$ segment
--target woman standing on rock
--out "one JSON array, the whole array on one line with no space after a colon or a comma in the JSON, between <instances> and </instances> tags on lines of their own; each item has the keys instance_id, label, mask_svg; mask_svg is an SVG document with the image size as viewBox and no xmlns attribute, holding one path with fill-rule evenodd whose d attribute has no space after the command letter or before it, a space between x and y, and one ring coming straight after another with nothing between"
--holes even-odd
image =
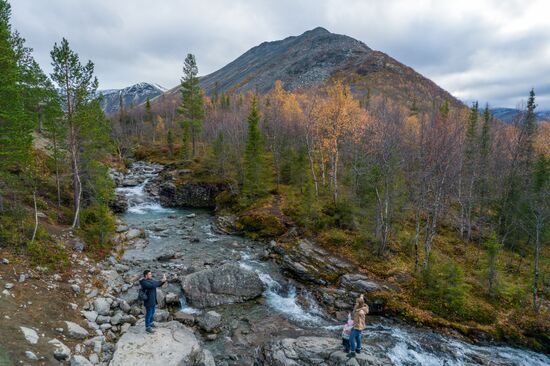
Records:
<instances>
[{"instance_id":1,"label":"woman standing on rock","mask_svg":"<svg viewBox=\"0 0 550 366\"><path fill-rule=\"evenodd\" d=\"M363 295L362 294L357 298L353 313L353 318L354 326L351 333L349 341L350 343L350 352L347 357L354 357L356 353L361 353L361 334L365 327L365 317L369 312L369 307L365 303Z\"/></svg>"}]
</instances>

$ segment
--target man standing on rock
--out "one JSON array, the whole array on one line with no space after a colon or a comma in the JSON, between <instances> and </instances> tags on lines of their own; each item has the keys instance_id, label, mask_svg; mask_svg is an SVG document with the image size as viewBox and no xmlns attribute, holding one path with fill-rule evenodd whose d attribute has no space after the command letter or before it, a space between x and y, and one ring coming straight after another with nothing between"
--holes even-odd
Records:
<instances>
[{"instance_id":1,"label":"man standing on rock","mask_svg":"<svg viewBox=\"0 0 550 366\"><path fill-rule=\"evenodd\" d=\"M155 312L156 302L156 288L160 287L166 283L167 279L165 273L161 281L152 279L153 276L151 270L145 270L143 274L145 276L140 280L141 290L145 293L146 297L143 301L146 309L145 322L146 331L149 333L154 333L153 327L155 327L153 321Z\"/></svg>"}]
</instances>

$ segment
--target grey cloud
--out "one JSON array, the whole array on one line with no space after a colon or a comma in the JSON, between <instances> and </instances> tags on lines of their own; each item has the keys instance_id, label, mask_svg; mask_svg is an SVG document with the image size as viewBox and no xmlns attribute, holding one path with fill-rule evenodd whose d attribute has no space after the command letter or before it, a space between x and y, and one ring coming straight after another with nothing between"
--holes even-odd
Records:
<instances>
[{"instance_id":1,"label":"grey cloud","mask_svg":"<svg viewBox=\"0 0 550 366\"><path fill-rule=\"evenodd\" d=\"M35 57L45 69L49 70L49 53L54 43L66 37L82 59L93 59L102 88L122 87L141 81L155 82L170 88L179 82L183 60L188 52L196 54L201 74L212 72L231 61L250 48L260 43L299 34L316 26L322 26L333 32L352 36L412 67L462 99L488 101L493 105L514 107L526 96L530 87L536 87L540 108L550 108L550 27L541 14L549 8L544 0L526 3L521 1L478 0L457 2L390 0L385 1L337 0L312 1L222 0L165 0L153 2L144 0L51 0L47 1L25 0L12 0L13 23L35 50Z\"/></svg>"}]
</instances>

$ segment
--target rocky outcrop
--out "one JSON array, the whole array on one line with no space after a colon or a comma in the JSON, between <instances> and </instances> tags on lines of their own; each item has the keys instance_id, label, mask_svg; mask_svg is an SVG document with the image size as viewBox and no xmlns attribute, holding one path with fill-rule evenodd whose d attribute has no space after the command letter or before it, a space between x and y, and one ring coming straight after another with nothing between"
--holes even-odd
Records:
<instances>
[{"instance_id":1,"label":"rocky outcrop","mask_svg":"<svg viewBox=\"0 0 550 366\"><path fill-rule=\"evenodd\" d=\"M229 188L227 184L222 183L189 182L181 184L176 184L171 181L161 184L159 191L159 196L161 204L166 207L182 207L205 208L216 208L216 196L223 191Z\"/></svg>"},{"instance_id":2,"label":"rocky outcrop","mask_svg":"<svg viewBox=\"0 0 550 366\"><path fill-rule=\"evenodd\" d=\"M305 337L294 338L288 338L272 342L266 345L263 349L261 364L276 366L299 366L320 365L333 366L348 365L353 366L376 365L394 365L382 352L373 353L376 351L368 348L353 358L348 358L346 353L342 352L341 340L337 338L321 337Z\"/></svg>"},{"instance_id":3,"label":"rocky outcrop","mask_svg":"<svg viewBox=\"0 0 550 366\"><path fill-rule=\"evenodd\" d=\"M191 330L178 322L174 321L168 323L158 324L154 334L150 334L146 333L142 322L135 326L131 327L118 341L110 366L144 365L153 366L169 366L194 365L215 366L214 361L212 356L209 351L201 349L199 342Z\"/></svg>"},{"instance_id":4,"label":"rocky outcrop","mask_svg":"<svg viewBox=\"0 0 550 366\"><path fill-rule=\"evenodd\" d=\"M303 239L294 247L287 251L281 251L279 246L272 246L271 250L278 254L282 254L282 267L288 274L301 281L322 285L336 282L339 276L349 271L353 268L349 263L338 258L312 243L307 240Z\"/></svg>"},{"instance_id":5,"label":"rocky outcrop","mask_svg":"<svg viewBox=\"0 0 550 366\"><path fill-rule=\"evenodd\" d=\"M117 192L114 198L109 202L109 206L114 213L119 214L124 213L127 211L128 207L128 201L126 197L123 193Z\"/></svg>"},{"instance_id":6,"label":"rocky outcrop","mask_svg":"<svg viewBox=\"0 0 550 366\"><path fill-rule=\"evenodd\" d=\"M380 291L382 290L382 287L377 283L371 280L366 276L362 274L346 274L341 277L341 286L349 290L361 293Z\"/></svg>"},{"instance_id":7,"label":"rocky outcrop","mask_svg":"<svg viewBox=\"0 0 550 366\"><path fill-rule=\"evenodd\" d=\"M192 306L199 308L211 307L226 304L242 302L255 298L261 295L263 291L263 284L259 277L256 273L241 267L235 264L226 264L220 267L208 269L190 274L181 279L181 285L187 299Z\"/></svg>"}]
</instances>

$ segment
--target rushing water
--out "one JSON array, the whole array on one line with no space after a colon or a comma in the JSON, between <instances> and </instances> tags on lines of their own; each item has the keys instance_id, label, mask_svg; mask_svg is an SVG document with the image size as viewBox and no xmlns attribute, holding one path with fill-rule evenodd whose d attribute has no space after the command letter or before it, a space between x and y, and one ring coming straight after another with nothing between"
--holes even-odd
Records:
<instances>
[{"instance_id":1,"label":"rushing water","mask_svg":"<svg viewBox=\"0 0 550 366\"><path fill-rule=\"evenodd\" d=\"M126 259L147 261L164 252L177 251L182 253L182 258L170 261L176 266L197 268L201 266L221 263L229 258L238 261L242 267L256 272L265 285L264 301L226 306L216 310L221 312L226 321L241 319L243 315L256 320L275 315L282 317L297 328L324 335L331 334L338 338L342 326L326 315L308 291L284 277L275 263L270 261L264 262L257 259L258 249L263 245L240 237L217 233L213 228L213 216L208 212L197 210L166 209L161 206L156 198L147 193L146 185L159 171L160 167L137 163L132 169L146 178L139 186L118 188L129 199L129 210L123 217L130 226L146 228L148 244L145 248L129 249L125 255ZM550 365L550 358L546 355L526 350L496 345L486 346L473 345L429 330L405 325L394 320L381 318L364 330L364 345L388 357L394 365L402 366L423 365L510 365L533 366ZM181 294L181 312L200 315L200 310L188 306L185 297ZM213 344L220 352L224 352L222 341Z\"/></svg>"}]
</instances>

